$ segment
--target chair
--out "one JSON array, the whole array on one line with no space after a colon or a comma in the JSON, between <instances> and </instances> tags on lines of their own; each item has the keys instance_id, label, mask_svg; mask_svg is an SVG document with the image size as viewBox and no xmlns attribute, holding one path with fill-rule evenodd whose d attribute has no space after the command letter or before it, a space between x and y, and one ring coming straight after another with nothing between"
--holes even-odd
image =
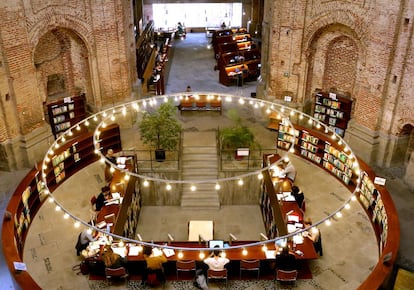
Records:
<instances>
[{"instance_id":1,"label":"chair","mask_svg":"<svg viewBox=\"0 0 414 290\"><path fill-rule=\"evenodd\" d=\"M91 208L90 207L91 220L95 221L97 216L96 209L96 203L97 199L95 195L93 195L90 200Z\"/></svg>"},{"instance_id":2,"label":"chair","mask_svg":"<svg viewBox=\"0 0 414 290\"><path fill-rule=\"evenodd\" d=\"M319 233L319 237L317 241L315 242L314 243L315 251L321 256L323 256L322 242L322 238L320 230L318 228Z\"/></svg>"},{"instance_id":3,"label":"chair","mask_svg":"<svg viewBox=\"0 0 414 290\"><path fill-rule=\"evenodd\" d=\"M111 283L112 280L121 279L125 279L126 284L128 280L128 274L125 267L114 268L110 268L106 267L105 270L105 274L108 284L112 284Z\"/></svg>"},{"instance_id":4,"label":"chair","mask_svg":"<svg viewBox=\"0 0 414 290\"><path fill-rule=\"evenodd\" d=\"M286 270L276 269L275 284L277 290L277 286L278 282L281 284L292 284L293 287L297 286L296 285L297 276L298 272L297 270Z\"/></svg>"},{"instance_id":5,"label":"chair","mask_svg":"<svg viewBox=\"0 0 414 290\"><path fill-rule=\"evenodd\" d=\"M177 260L176 263L176 269L177 281L178 279L178 274L180 271L183 272L187 272L196 271L196 264L195 260Z\"/></svg>"},{"instance_id":6,"label":"chair","mask_svg":"<svg viewBox=\"0 0 414 290\"><path fill-rule=\"evenodd\" d=\"M241 260L240 263L240 277L241 279L242 271L248 271L250 272L257 271L257 277L259 280L260 272L260 260Z\"/></svg>"},{"instance_id":7,"label":"chair","mask_svg":"<svg viewBox=\"0 0 414 290\"><path fill-rule=\"evenodd\" d=\"M210 280L225 280L226 286L227 289L227 280L228 282L227 273L227 269L220 270L216 270L208 269L207 274L207 280L209 284Z\"/></svg>"}]
</instances>

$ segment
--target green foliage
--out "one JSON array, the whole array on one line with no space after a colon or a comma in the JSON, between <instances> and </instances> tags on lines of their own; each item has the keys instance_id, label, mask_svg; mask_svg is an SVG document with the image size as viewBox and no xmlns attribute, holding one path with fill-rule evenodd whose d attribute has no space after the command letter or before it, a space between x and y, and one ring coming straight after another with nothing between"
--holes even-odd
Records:
<instances>
[{"instance_id":1,"label":"green foliage","mask_svg":"<svg viewBox=\"0 0 414 290\"><path fill-rule=\"evenodd\" d=\"M145 112L141 121L138 126L140 131L140 137L144 144L150 145L157 149L172 150L176 149L179 142L180 134L182 127L175 115L177 110L171 102L161 103L158 109L150 112L149 111Z\"/></svg>"},{"instance_id":2,"label":"green foliage","mask_svg":"<svg viewBox=\"0 0 414 290\"><path fill-rule=\"evenodd\" d=\"M255 144L255 140L254 135L248 127L244 126L237 126L233 127L225 128L220 131L220 135L222 147L227 149L248 148L252 148Z\"/></svg>"}]
</instances>

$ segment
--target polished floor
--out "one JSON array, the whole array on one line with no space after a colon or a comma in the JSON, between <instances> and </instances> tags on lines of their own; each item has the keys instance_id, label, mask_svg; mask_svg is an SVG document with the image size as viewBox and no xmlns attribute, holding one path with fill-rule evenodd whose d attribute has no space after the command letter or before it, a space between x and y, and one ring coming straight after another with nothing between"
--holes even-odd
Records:
<instances>
[{"instance_id":1,"label":"polished floor","mask_svg":"<svg viewBox=\"0 0 414 290\"><path fill-rule=\"evenodd\" d=\"M297 289L355 289L371 271L378 258L376 240L368 219L359 204L355 202L342 218L329 227L321 226L324 239L324 256L310 263L314 279L298 281ZM25 246L24 259L31 274L43 289L96 289L107 286L94 281L89 281L87 277L75 275L71 270L72 266L79 262L73 247L79 230L74 228L69 220L64 220L62 212L56 212L54 205L46 202L33 221ZM229 231L236 232L239 239L249 239L251 235L256 236L263 228L258 205L239 207L228 206L213 212L186 212L177 207L169 207L168 211L161 207L144 207L140 218L139 231L145 240L164 240L167 231L173 232L177 239L186 238L184 225L191 218L210 218L214 220L219 232L226 236ZM175 40L170 58L170 72L167 83L167 93L183 91L187 85L191 85L194 91L213 91L239 94L248 96L255 91L256 82L246 84L242 87L224 87L218 83L218 72L213 71L214 63L213 52L207 48L208 39L202 34L189 34L185 40ZM295 157L292 161L298 170L297 184L306 192L307 213L314 221L322 218L340 206L350 193L334 178L306 161ZM397 206L402 228L401 246L398 263L402 267L413 270L414 266L414 248L412 232L414 217L414 202L413 193L400 178L403 171L398 168L383 170L377 168L378 175L387 178L386 186L391 193ZM89 166L65 182L55 193L59 200L76 215L85 219L89 219L89 196L98 192L103 182L103 169L101 164L96 163ZM197 132L217 128L218 124L226 122L224 113L220 119L216 115L200 114L196 112L181 116L185 131ZM28 170L15 172L0 172L1 198L1 212L6 208L7 201L17 184ZM256 126L262 139L271 144L275 137L274 133L265 129L266 122L246 111L246 115L250 125ZM1 262L1 289L17 289L7 273L5 265ZM238 289L267 289L268 285L248 285ZM191 289L172 282L165 286L169 289ZM129 144L126 139L124 146L128 148L133 147L136 140L132 137ZM247 216L252 218L242 220L242 227L239 220ZM218 285L212 285L211 289L218 289ZM123 285L110 288L122 289ZM230 217L239 217L235 221Z\"/></svg>"}]
</instances>

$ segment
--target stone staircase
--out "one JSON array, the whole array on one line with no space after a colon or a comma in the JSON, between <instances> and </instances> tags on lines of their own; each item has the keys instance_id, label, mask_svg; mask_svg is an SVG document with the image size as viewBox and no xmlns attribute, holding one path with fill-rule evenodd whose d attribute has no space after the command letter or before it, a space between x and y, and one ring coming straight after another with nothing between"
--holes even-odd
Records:
<instances>
[{"instance_id":1,"label":"stone staircase","mask_svg":"<svg viewBox=\"0 0 414 290\"><path fill-rule=\"evenodd\" d=\"M212 143L211 139L203 145L191 144L185 144L188 143L194 143L194 139L192 142L185 142L186 134L184 135L182 162L183 173L182 180L192 180L196 181L201 180L213 180L217 179L218 170L217 149L215 143L215 136ZM201 209L220 209L219 193L214 188L214 183L201 183L193 184L196 186L196 190L192 192L190 188L192 184L184 184L181 199L181 207L184 209L190 209L194 210ZM193 139L196 136L192 135ZM201 135L197 137L202 137Z\"/></svg>"}]
</instances>

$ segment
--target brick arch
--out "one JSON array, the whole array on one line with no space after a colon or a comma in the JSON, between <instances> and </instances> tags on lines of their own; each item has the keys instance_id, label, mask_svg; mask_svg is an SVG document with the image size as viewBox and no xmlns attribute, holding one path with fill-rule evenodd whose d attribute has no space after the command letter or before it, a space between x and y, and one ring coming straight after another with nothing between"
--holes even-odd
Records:
<instances>
[{"instance_id":1,"label":"brick arch","mask_svg":"<svg viewBox=\"0 0 414 290\"><path fill-rule=\"evenodd\" d=\"M335 38L330 41L327 46L325 66L322 90L328 90L331 88L335 88L340 91L345 92L353 92L356 76L356 66L358 58L358 51L354 40L347 36L342 35Z\"/></svg>"},{"instance_id":2,"label":"brick arch","mask_svg":"<svg viewBox=\"0 0 414 290\"><path fill-rule=\"evenodd\" d=\"M352 38L358 39L358 43L360 47L361 52L366 50L368 37L368 32L364 31L367 26L361 24L362 20L355 16L352 12L348 11L339 10L334 13L325 15L316 19L306 27L303 39L303 47L310 48L312 44L320 35L326 28L332 25L338 25L343 27Z\"/></svg>"},{"instance_id":3,"label":"brick arch","mask_svg":"<svg viewBox=\"0 0 414 290\"><path fill-rule=\"evenodd\" d=\"M43 13L39 18L40 20L33 25L30 30L28 34L28 38L30 43L32 47L36 47L41 37L52 30L57 29L65 29L72 32L78 36L84 43L87 49L89 54L93 55L94 53L95 42L90 25L84 22L69 15L59 15L53 14L50 10Z\"/></svg>"},{"instance_id":4,"label":"brick arch","mask_svg":"<svg viewBox=\"0 0 414 290\"><path fill-rule=\"evenodd\" d=\"M343 90L352 94L355 86L355 81L358 77L357 75L359 70L365 63L364 57L365 55L365 45L361 40L356 31L342 23L339 23L325 17L326 21L318 20L318 24L323 26L316 26L315 21L308 30L316 29L311 33L307 33L305 52L306 62L308 65L305 80L305 96L311 98L314 88L327 89L338 86L334 84L330 86L326 81L328 77L326 67L329 62L329 50L335 42L335 41L348 39L346 40L353 45L355 56L351 57L354 64L352 73L348 72L348 73L353 75L352 87L344 87ZM327 84L324 88L324 84Z\"/></svg>"}]
</instances>

